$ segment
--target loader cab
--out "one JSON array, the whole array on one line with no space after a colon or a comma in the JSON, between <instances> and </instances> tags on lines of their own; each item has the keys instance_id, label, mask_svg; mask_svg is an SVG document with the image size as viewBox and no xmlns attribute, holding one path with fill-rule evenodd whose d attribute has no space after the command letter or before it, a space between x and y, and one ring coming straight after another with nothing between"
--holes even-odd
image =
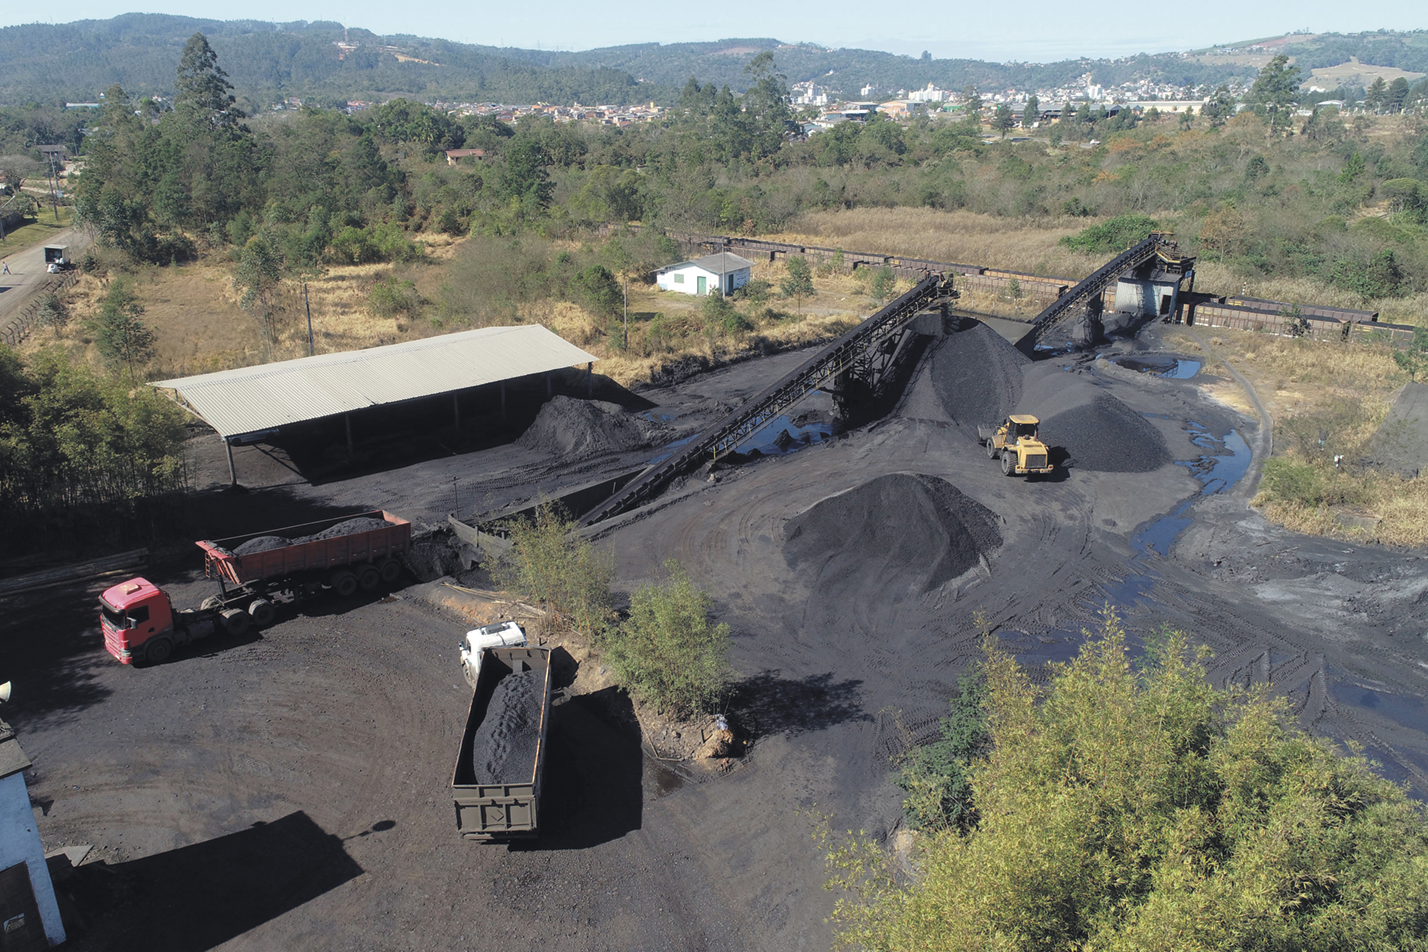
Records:
<instances>
[{"instance_id":1,"label":"loader cab","mask_svg":"<svg viewBox=\"0 0 1428 952\"><path fill-rule=\"evenodd\" d=\"M1039 420L1034 415L1010 415L1007 419L1007 436L1006 443L1015 444L1022 438L1034 440L1038 438Z\"/></svg>"},{"instance_id":2,"label":"loader cab","mask_svg":"<svg viewBox=\"0 0 1428 952\"><path fill-rule=\"evenodd\" d=\"M173 626L173 614L169 595L146 579L136 578L107 589L100 598L101 627L104 635L106 649L119 660L125 663L132 663L133 653L153 636L170 631Z\"/></svg>"}]
</instances>

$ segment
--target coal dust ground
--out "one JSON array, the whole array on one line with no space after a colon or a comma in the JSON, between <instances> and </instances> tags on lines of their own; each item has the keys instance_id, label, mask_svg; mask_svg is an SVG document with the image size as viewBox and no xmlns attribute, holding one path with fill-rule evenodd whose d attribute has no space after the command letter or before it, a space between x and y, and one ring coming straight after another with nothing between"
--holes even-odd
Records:
<instances>
[{"instance_id":1,"label":"coal dust ground","mask_svg":"<svg viewBox=\"0 0 1428 952\"><path fill-rule=\"evenodd\" d=\"M1424 689L1428 673L1428 559L1406 552L1301 537L1269 525L1247 506L1246 487L1213 476L1244 471L1232 449L1256 445L1258 423L1206 398L1207 375L1168 379L1073 355L1026 363L982 324L929 346L891 413L849 433L680 481L650 507L600 524L593 538L613 551L621 590L655 579L665 559L678 558L733 630L734 717L754 738L748 757L723 775L706 776L654 758L619 692L558 693L551 715L538 841L506 847L459 840L449 790L471 699L456 653L467 622L431 606L408 588L286 607L270 630L181 648L167 664L133 670L103 651L93 589L39 593L7 602L0 619L16 699L4 709L36 767L27 776L46 847L93 844L96 851L64 886L79 949L827 950L832 903L812 818L885 838L900 827L900 792L888 778L906 744L933 737L959 675L980 656L979 614L1040 679L1046 662L1072 657L1108 599L1119 604L1134 641L1168 622L1213 650L1209 674L1218 685L1271 683L1316 734L1362 745L1388 775L1428 792ZM382 507L424 526L458 512L489 511L631 470L688 438L810 356L805 352L764 357L642 392L663 435L597 407L604 429L589 440L570 429L579 411L554 411L545 435L313 486L273 447L241 447L234 462L247 492L225 493L226 461L216 437L196 440L197 512L212 523L210 539ZM1039 481L1005 477L976 441L975 425L1016 410L1038 414L1061 469ZM160 556L145 572L186 607L210 593L196 548ZM1111 356L1160 356L1152 328Z\"/></svg>"}]
</instances>

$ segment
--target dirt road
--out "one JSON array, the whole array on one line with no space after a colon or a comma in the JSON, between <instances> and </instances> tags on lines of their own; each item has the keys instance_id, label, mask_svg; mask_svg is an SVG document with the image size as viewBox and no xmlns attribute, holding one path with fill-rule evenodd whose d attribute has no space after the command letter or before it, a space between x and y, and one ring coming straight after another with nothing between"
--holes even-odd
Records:
<instances>
[{"instance_id":1,"label":"dirt road","mask_svg":"<svg viewBox=\"0 0 1428 952\"><path fill-rule=\"evenodd\" d=\"M1231 490L1249 464L1257 423L1202 398L1199 378L1174 381L1063 357L1028 368L999 365L1009 402L1063 383L1068 399L1115 422L1113 398L1148 424L1126 458L1088 448L1053 480L1007 479L976 442L952 370L975 338L954 333L927 354L891 416L828 442L683 481L650 508L598 526L597 541L614 549L622 588L653 577L664 558L680 558L735 631L733 664L742 676L733 711L757 736L746 763L712 780L670 769L642 749L613 693L563 697L552 718L544 835L536 845L507 848L458 841L447 790L470 694L456 660L460 623L401 591L350 608L323 601L240 643L214 641L156 668L129 670L103 653L88 594L31 596L0 614L17 699L5 711L37 767L29 781L46 847L91 842L106 869L71 879L82 949L827 949L832 901L811 836L813 814L829 814L833 827L886 835L899 825L899 792L888 779L896 753L933 732L959 673L978 656L977 609L1027 665L1070 657L1108 599L1120 608L1137 638L1168 621L1214 649L1211 675L1219 684L1273 682L1317 733L1362 743L1390 775L1428 792L1428 727L1421 699L1428 672L1428 561L1420 555L1307 539L1268 526ZM379 505L421 522L450 510L454 475L466 506L505 503L648 461L658 450L567 463L512 443L314 487L276 457L248 447L238 461L248 494L213 495L224 519L260 525ZM806 357L797 353L748 362L646 395L677 436L686 436ZM185 563L161 563L152 575L187 604L208 591ZM1160 444L1176 462L1138 473L1133 463ZM935 547L957 552L946 573L928 569Z\"/></svg>"},{"instance_id":2,"label":"dirt road","mask_svg":"<svg viewBox=\"0 0 1428 952\"><path fill-rule=\"evenodd\" d=\"M44 245L68 245L72 257L77 257L91 241L86 233L79 229L67 229L57 233L45 242L14 253L9 253L0 245L0 253L9 269L8 274L0 267L0 328L8 325L12 315L27 303L35 292L45 286L52 277L47 271L44 255Z\"/></svg>"}]
</instances>

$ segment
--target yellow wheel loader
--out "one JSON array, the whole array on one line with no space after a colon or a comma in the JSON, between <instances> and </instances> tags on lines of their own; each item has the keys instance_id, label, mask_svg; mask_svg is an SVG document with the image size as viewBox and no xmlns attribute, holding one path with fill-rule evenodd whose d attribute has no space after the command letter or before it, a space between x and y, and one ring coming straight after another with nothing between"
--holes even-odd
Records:
<instances>
[{"instance_id":1,"label":"yellow wheel loader","mask_svg":"<svg viewBox=\"0 0 1428 952\"><path fill-rule=\"evenodd\" d=\"M1008 476L1017 475L1045 474L1051 472L1053 467L1049 460L1048 447L1038 439L1039 418L1031 415L1014 414L1007 416L999 426L983 425L978 427L979 438L984 442L989 458L996 459L1000 456L1003 474Z\"/></svg>"}]
</instances>

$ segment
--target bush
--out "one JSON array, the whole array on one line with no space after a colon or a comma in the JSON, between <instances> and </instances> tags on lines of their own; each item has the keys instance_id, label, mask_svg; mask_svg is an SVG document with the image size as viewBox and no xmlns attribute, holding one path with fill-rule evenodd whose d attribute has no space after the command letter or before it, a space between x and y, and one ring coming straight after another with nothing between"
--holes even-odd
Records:
<instances>
[{"instance_id":1,"label":"bush","mask_svg":"<svg viewBox=\"0 0 1428 952\"><path fill-rule=\"evenodd\" d=\"M1325 502L1329 494L1329 481L1320 467L1310 462L1283 457L1274 457L1266 462L1260 487L1267 501L1284 502L1316 507Z\"/></svg>"},{"instance_id":2,"label":"bush","mask_svg":"<svg viewBox=\"0 0 1428 952\"><path fill-rule=\"evenodd\" d=\"M413 281L389 276L376 282L369 296L369 305L376 314L385 317L394 317L401 314L412 315L418 312L423 302Z\"/></svg>"},{"instance_id":3,"label":"bush","mask_svg":"<svg viewBox=\"0 0 1428 952\"><path fill-rule=\"evenodd\" d=\"M987 684L977 669L959 679L957 696L950 701L951 714L940 721L940 738L932 743L911 748L893 781L906 792L903 804L905 815L912 829L937 830L952 827L965 830L971 826L975 815L969 771L971 763L985 752L989 740L985 705Z\"/></svg>"},{"instance_id":4,"label":"bush","mask_svg":"<svg viewBox=\"0 0 1428 952\"><path fill-rule=\"evenodd\" d=\"M1089 254L1113 254L1118 253L1145 239L1152 232L1160 230L1159 222L1145 215L1129 214L1114 217L1100 224L1089 226L1076 234L1063 237L1059 243L1068 248Z\"/></svg>"},{"instance_id":5,"label":"bush","mask_svg":"<svg viewBox=\"0 0 1428 952\"><path fill-rule=\"evenodd\" d=\"M328 256L336 263L347 264L357 264L383 262L406 262L419 260L424 254L421 246L409 240L399 226L391 223L384 223L363 228L348 226L343 228L333 237Z\"/></svg>"},{"instance_id":6,"label":"bush","mask_svg":"<svg viewBox=\"0 0 1428 952\"><path fill-rule=\"evenodd\" d=\"M613 618L613 602L609 585L614 576L613 556L607 551L596 550L589 540L577 535L578 524L553 503L539 506L534 519L518 519L509 526L512 547L495 565L493 575L498 583L522 596L544 605L550 616L577 630L598 636Z\"/></svg>"},{"instance_id":7,"label":"bush","mask_svg":"<svg viewBox=\"0 0 1428 952\"><path fill-rule=\"evenodd\" d=\"M712 710L730 682L727 662L730 626L710 623L711 598L695 587L680 564L673 559L664 563L668 577L662 582L643 586L632 593L629 618L602 643L606 657L621 684L636 698L679 717Z\"/></svg>"},{"instance_id":8,"label":"bush","mask_svg":"<svg viewBox=\"0 0 1428 952\"><path fill-rule=\"evenodd\" d=\"M896 278L891 267L885 265L875 272L871 280L870 289L871 296L875 302L880 303L891 297L896 285Z\"/></svg>"},{"instance_id":9,"label":"bush","mask_svg":"<svg viewBox=\"0 0 1428 952\"><path fill-rule=\"evenodd\" d=\"M753 329L754 324L727 299L716 294L711 294L705 298L701 308L706 336L731 336Z\"/></svg>"}]
</instances>

